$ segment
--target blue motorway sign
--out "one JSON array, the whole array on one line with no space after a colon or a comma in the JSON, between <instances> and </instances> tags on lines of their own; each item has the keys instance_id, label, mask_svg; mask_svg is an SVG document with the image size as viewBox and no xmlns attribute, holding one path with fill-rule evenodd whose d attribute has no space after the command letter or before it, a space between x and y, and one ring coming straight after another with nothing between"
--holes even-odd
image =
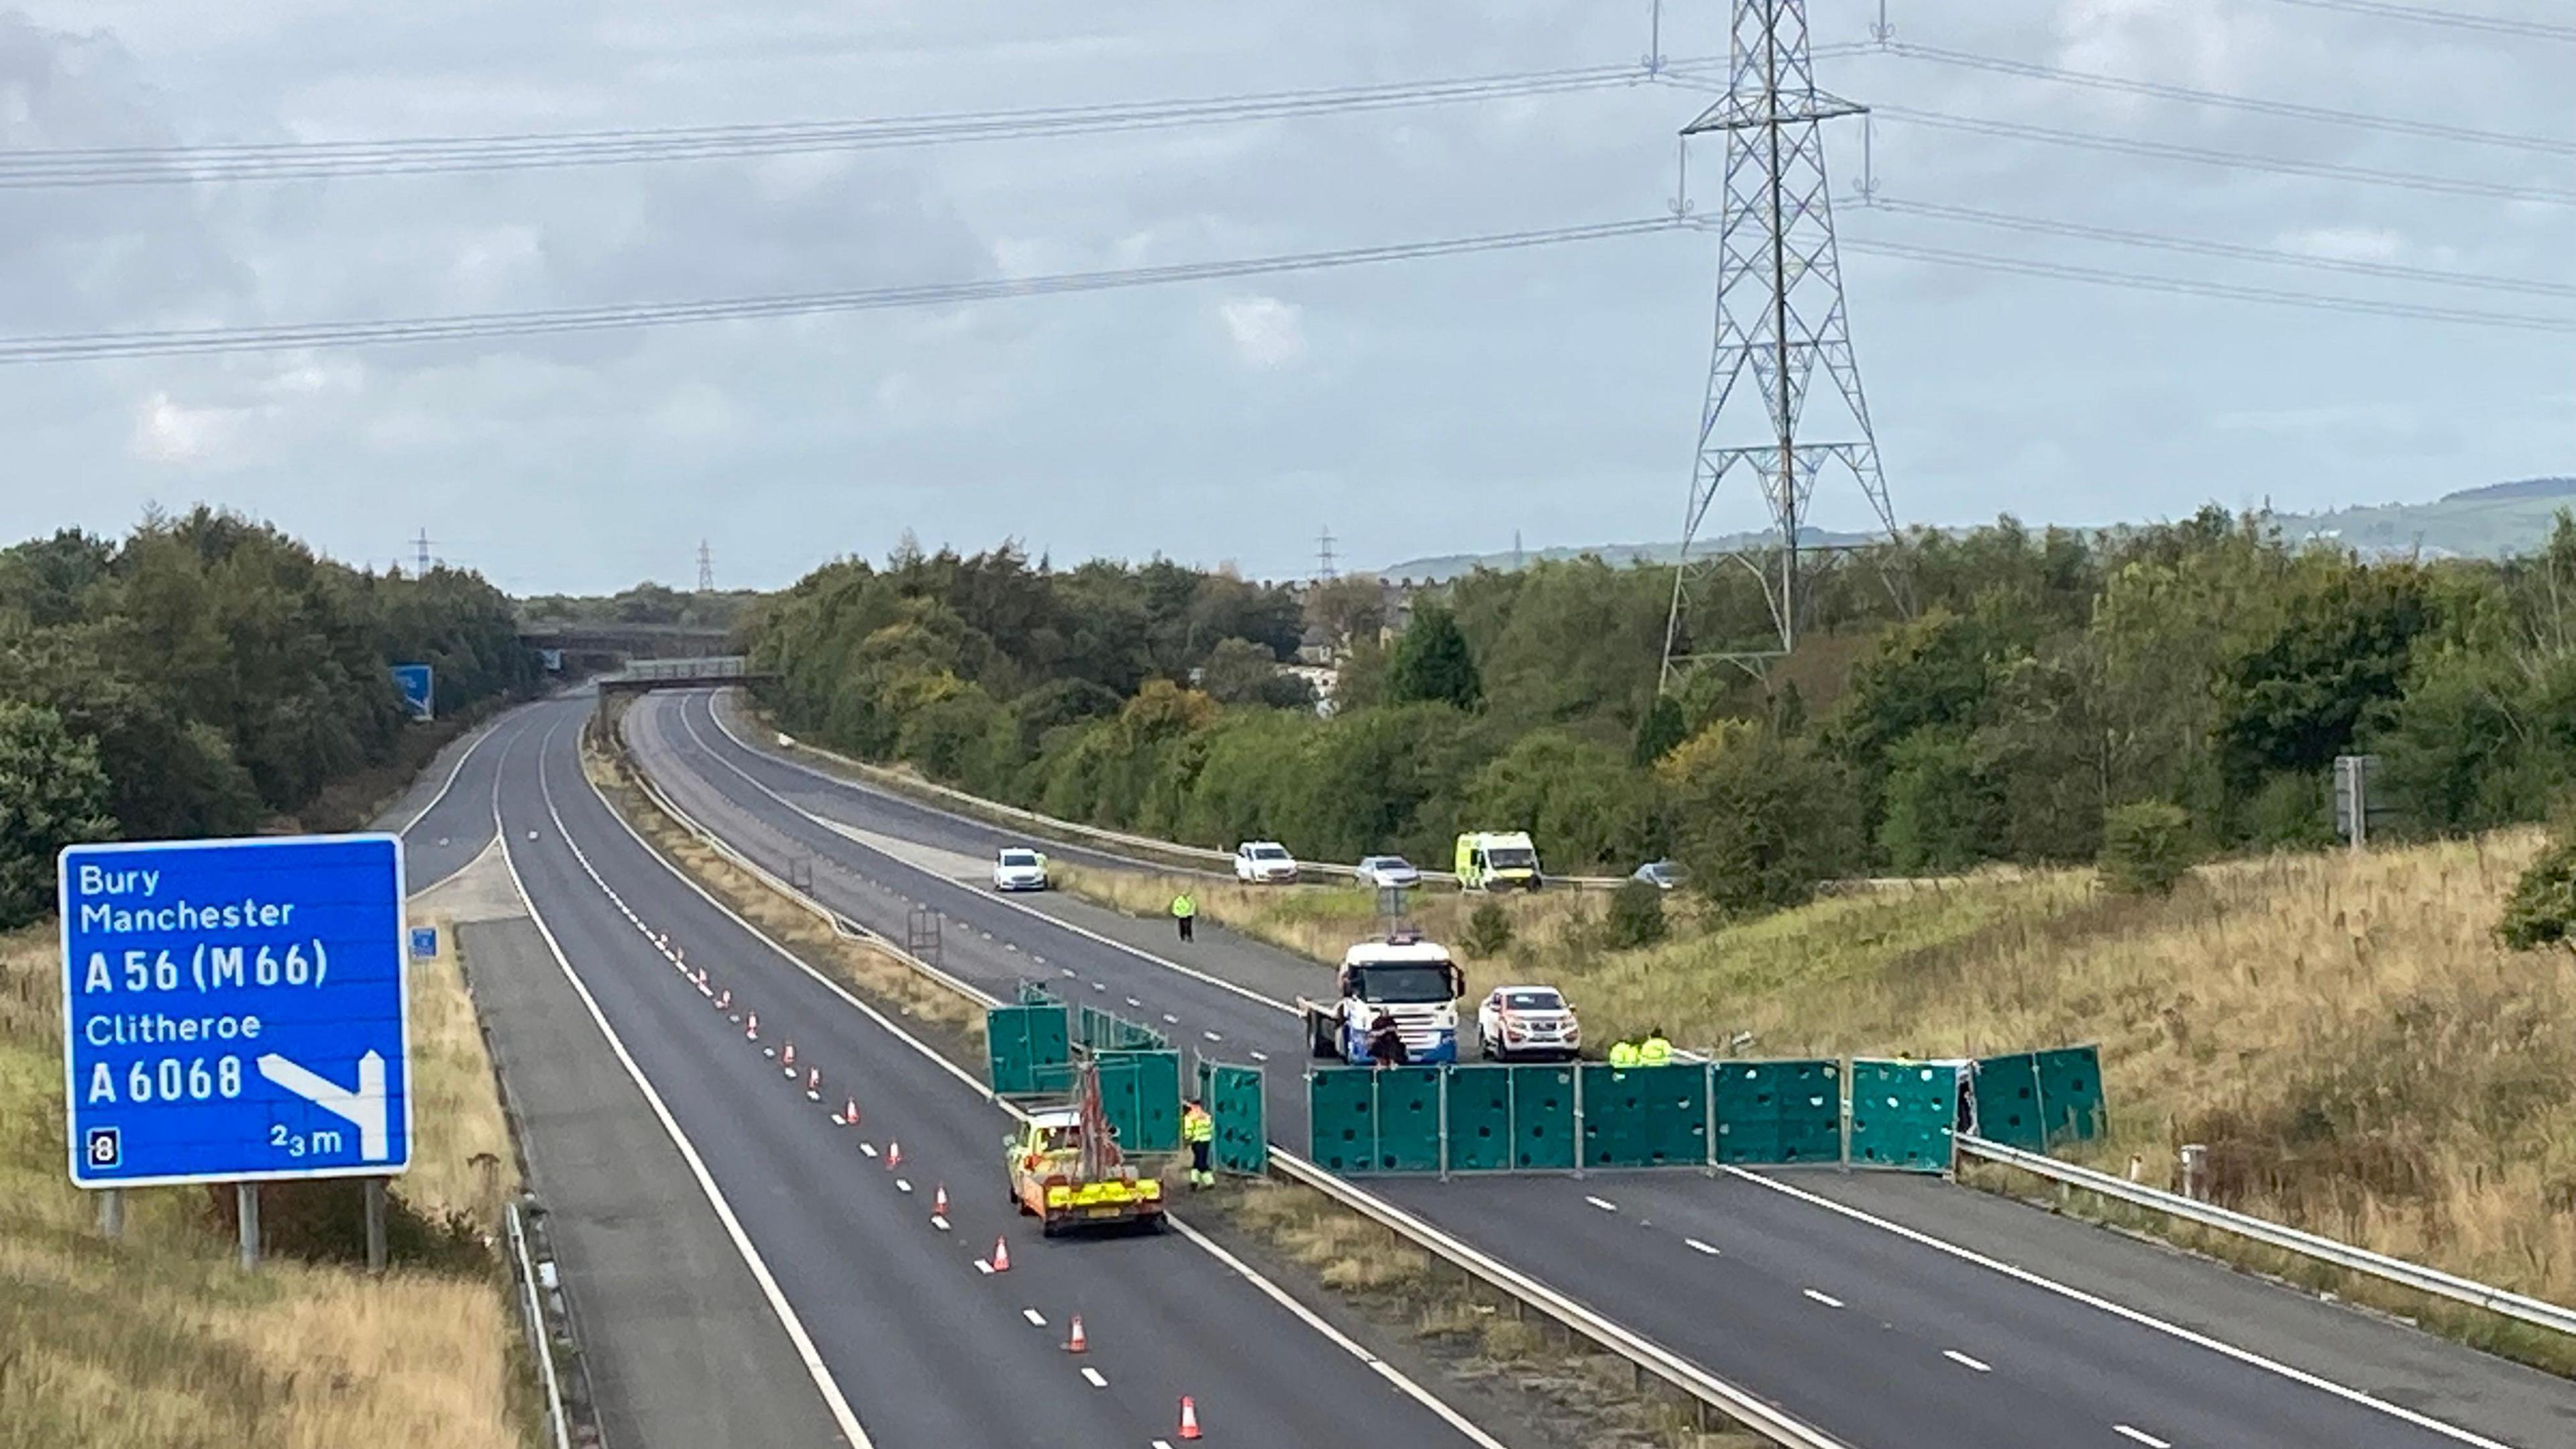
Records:
<instances>
[{"instance_id":1,"label":"blue motorway sign","mask_svg":"<svg viewBox=\"0 0 2576 1449\"><path fill-rule=\"evenodd\" d=\"M401 1173L411 1157L405 891L399 837L374 834L71 845L58 864L64 973L70 1176L81 1187Z\"/></svg>"},{"instance_id":2,"label":"blue motorway sign","mask_svg":"<svg viewBox=\"0 0 2576 1449\"><path fill-rule=\"evenodd\" d=\"M433 666L426 664L397 664L390 667L404 706L414 719L425 721L434 717L434 695Z\"/></svg>"}]
</instances>

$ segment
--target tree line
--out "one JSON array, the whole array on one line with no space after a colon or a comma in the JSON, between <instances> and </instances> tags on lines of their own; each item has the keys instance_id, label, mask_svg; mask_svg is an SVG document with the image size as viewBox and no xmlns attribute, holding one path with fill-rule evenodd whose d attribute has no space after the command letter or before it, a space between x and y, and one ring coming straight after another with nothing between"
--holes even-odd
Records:
<instances>
[{"instance_id":1,"label":"tree line","mask_svg":"<svg viewBox=\"0 0 2576 1449\"><path fill-rule=\"evenodd\" d=\"M1801 899L1817 880L1858 872L1949 873L1990 861L2084 862L2145 832L2160 853L2311 845L2333 838L2329 777L2337 754L2375 753L2392 831L2435 835L2539 818L2576 780L2576 523L2563 519L2545 549L2505 561L2365 558L2329 543L2286 540L2265 517L2210 509L2178 522L2098 532L2027 529L2011 519L1960 533L1917 532L1810 579L1806 635L1791 658L1702 666L1673 691L1657 691L1673 570L1588 559L1469 574L1415 600L1407 629L1382 639L1385 603L1375 582L1345 580L1297 594L1163 561L1055 569L1005 548L971 556L906 548L882 567L846 560L819 570L748 617L755 656L783 678L772 703L788 729L1059 816L1213 846L1268 836L1318 860L1393 849L1436 863L1460 829L1529 829L1552 870L1619 869L1672 853L1722 905L1746 909ZM1752 571L1723 568L1692 589L1684 643L1704 655L1759 643L1771 623ZM1303 636L1330 641L1343 660L1326 718L1281 668Z\"/></svg>"},{"instance_id":2,"label":"tree line","mask_svg":"<svg viewBox=\"0 0 2576 1449\"><path fill-rule=\"evenodd\" d=\"M511 601L475 574L439 567L420 577L362 572L323 558L270 526L202 507L181 517L151 516L120 542L70 529L0 551L0 926L18 925L51 909L55 852L78 840L244 835L305 808L333 781L393 759L407 719L389 675L391 662L431 664L440 714L535 688L540 666L519 641Z\"/></svg>"}]
</instances>

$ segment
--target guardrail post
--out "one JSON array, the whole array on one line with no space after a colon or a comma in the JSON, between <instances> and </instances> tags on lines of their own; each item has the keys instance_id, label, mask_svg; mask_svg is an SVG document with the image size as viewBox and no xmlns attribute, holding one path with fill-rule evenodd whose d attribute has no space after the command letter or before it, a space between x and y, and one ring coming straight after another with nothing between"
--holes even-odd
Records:
<instances>
[{"instance_id":1,"label":"guardrail post","mask_svg":"<svg viewBox=\"0 0 2576 1449\"><path fill-rule=\"evenodd\" d=\"M2205 1178L2207 1150L2206 1144L2183 1144L2180 1149L2181 1189L2184 1197L2197 1201L2205 1200L2206 1194Z\"/></svg>"}]
</instances>

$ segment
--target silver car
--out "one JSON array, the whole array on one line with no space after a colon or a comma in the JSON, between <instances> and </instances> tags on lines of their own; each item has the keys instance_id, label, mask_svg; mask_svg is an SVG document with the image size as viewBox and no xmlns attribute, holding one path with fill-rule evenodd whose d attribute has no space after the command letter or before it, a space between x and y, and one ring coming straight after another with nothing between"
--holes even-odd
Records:
<instances>
[{"instance_id":1,"label":"silver car","mask_svg":"<svg viewBox=\"0 0 2576 1449\"><path fill-rule=\"evenodd\" d=\"M1374 855L1362 858L1355 870L1355 876L1361 884L1383 889L1390 888L1410 889L1418 886L1421 880L1420 871L1404 858L1396 855Z\"/></svg>"}]
</instances>

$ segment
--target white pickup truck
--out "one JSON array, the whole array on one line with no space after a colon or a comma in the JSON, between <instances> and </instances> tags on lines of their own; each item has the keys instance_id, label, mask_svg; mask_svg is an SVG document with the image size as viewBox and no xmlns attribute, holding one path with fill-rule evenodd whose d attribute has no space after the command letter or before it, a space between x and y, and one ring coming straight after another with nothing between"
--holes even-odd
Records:
<instances>
[{"instance_id":1,"label":"white pickup truck","mask_svg":"<svg viewBox=\"0 0 2576 1449\"><path fill-rule=\"evenodd\" d=\"M1441 946L1399 933L1383 940L1364 941L1349 947L1337 976L1337 995L1330 1001L1299 1000L1314 1057L1362 1064L1371 1060L1371 1039L1380 1017L1389 1018L1403 1045L1406 1064L1439 1064L1457 1060L1457 1003L1464 991L1465 975Z\"/></svg>"}]
</instances>

